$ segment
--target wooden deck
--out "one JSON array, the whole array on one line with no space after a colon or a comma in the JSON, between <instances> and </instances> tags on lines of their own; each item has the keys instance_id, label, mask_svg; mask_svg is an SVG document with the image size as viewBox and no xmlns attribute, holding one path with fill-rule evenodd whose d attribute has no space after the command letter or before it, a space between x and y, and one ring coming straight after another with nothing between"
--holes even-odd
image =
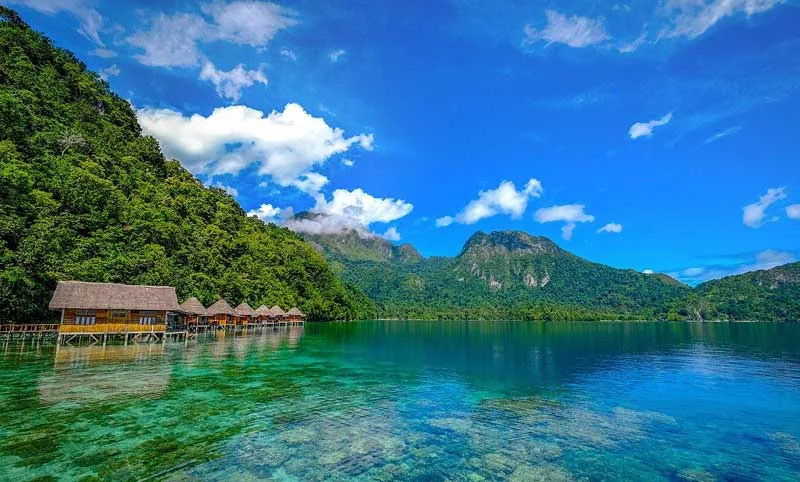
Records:
<instances>
[{"instance_id":1,"label":"wooden deck","mask_svg":"<svg viewBox=\"0 0 800 482\"><path fill-rule=\"evenodd\" d=\"M36 324L4 324L0 325L0 338L17 338L54 336L58 334L59 328L59 324L47 324L40 323Z\"/></svg>"}]
</instances>

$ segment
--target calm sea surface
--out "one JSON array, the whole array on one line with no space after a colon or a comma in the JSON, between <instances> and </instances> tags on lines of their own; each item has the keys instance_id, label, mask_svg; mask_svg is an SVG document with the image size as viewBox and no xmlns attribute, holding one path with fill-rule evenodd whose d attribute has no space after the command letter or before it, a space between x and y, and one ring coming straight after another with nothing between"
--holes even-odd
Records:
<instances>
[{"instance_id":1,"label":"calm sea surface","mask_svg":"<svg viewBox=\"0 0 800 482\"><path fill-rule=\"evenodd\" d=\"M800 481L800 324L393 322L308 324L241 335L211 336L184 344L57 348L51 344L0 342L0 480L331 480L503 480L538 481L585 480Z\"/></svg>"}]
</instances>

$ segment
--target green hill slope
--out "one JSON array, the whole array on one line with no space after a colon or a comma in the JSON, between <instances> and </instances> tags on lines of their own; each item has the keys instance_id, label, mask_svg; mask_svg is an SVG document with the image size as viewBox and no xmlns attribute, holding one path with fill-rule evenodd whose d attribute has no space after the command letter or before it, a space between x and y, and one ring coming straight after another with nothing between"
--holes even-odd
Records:
<instances>
[{"instance_id":1,"label":"green hill slope","mask_svg":"<svg viewBox=\"0 0 800 482\"><path fill-rule=\"evenodd\" d=\"M233 303L297 305L314 319L338 319L370 316L371 302L352 289L347 289L330 268L323 256L292 232L248 217L234 200L222 190L205 188L176 162L165 160L155 139L142 136L135 114L127 102L110 92L107 84L68 52L54 47L49 40L28 28L12 11L0 6L0 321L38 321L52 316L45 309L57 279L174 285L181 298L194 295L207 304L221 295Z\"/></svg>"},{"instance_id":2,"label":"green hill slope","mask_svg":"<svg viewBox=\"0 0 800 482\"><path fill-rule=\"evenodd\" d=\"M699 313L704 319L758 320L800 321L800 261L767 270L755 271L711 281L699 285L694 296L689 303L695 316Z\"/></svg>"},{"instance_id":3,"label":"green hill slope","mask_svg":"<svg viewBox=\"0 0 800 482\"><path fill-rule=\"evenodd\" d=\"M648 318L665 317L672 303L689 292L689 288L668 277L642 274L632 270L621 270L588 261L565 251L548 239L512 231L497 232L489 234L478 232L469 239L457 257L424 259L418 255L409 257L397 256L397 250L409 251L409 247L395 247L385 240L360 236L352 231L337 235L311 235L307 237L321 247L345 280L363 289L380 306L380 315L388 317L456 318L462 317L544 319L615 318ZM365 252L376 254L369 256L361 256Z\"/></svg>"}]
</instances>

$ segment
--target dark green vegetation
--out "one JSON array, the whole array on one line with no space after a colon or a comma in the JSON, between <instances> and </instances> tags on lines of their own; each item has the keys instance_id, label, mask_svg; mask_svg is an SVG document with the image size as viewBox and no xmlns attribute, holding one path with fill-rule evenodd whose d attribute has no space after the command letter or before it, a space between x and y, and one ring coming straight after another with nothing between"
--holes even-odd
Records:
<instances>
[{"instance_id":1,"label":"dark green vegetation","mask_svg":"<svg viewBox=\"0 0 800 482\"><path fill-rule=\"evenodd\" d=\"M764 320L779 320L800 321L800 261L768 270L756 271L707 282L698 286L689 306L696 307L705 319Z\"/></svg>"},{"instance_id":2,"label":"dark green vegetation","mask_svg":"<svg viewBox=\"0 0 800 482\"><path fill-rule=\"evenodd\" d=\"M588 261L563 250L549 239L516 232L475 233L467 242L459 255L453 258L422 258L411 245L395 246L379 238L362 237L353 230L339 235L306 235L307 239L320 247L344 280L360 287L377 303L380 317L398 318L577 320L616 319L671 319L800 320L800 263L706 283L693 289L664 274L647 275L631 270L621 270Z\"/></svg>"},{"instance_id":3,"label":"dark green vegetation","mask_svg":"<svg viewBox=\"0 0 800 482\"><path fill-rule=\"evenodd\" d=\"M12 11L0 6L0 321L39 321L53 316L45 309L57 279L173 285L181 299L193 294L206 304L221 296L234 303L297 305L313 319L342 319L370 317L371 303L363 295L343 285L322 256L293 232L247 217L239 205L222 190L205 188L176 162L165 160L155 139L142 136L134 111L127 102L110 92L106 83L68 52L54 47L49 40L28 28Z\"/></svg>"}]
</instances>

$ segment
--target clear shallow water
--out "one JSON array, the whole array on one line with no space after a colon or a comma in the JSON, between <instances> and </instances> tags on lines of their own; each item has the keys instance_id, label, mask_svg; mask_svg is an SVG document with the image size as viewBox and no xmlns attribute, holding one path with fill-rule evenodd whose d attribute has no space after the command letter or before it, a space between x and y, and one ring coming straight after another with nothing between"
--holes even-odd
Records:
<instances>
[{"instance_id":1,"label":"clear shallow water","mask_svg":"<svg viewBox=\"0 0 800 482\"><path fill-rule=\"evenodd\" d=\"M93 480L504 480L798 480L800 476L800 324L361 322L345 324L317 324L244 335L205 338L185 344L90 347L61 347L13 343L0 349L0 480Z\"/></svg>"}]
</instances>

